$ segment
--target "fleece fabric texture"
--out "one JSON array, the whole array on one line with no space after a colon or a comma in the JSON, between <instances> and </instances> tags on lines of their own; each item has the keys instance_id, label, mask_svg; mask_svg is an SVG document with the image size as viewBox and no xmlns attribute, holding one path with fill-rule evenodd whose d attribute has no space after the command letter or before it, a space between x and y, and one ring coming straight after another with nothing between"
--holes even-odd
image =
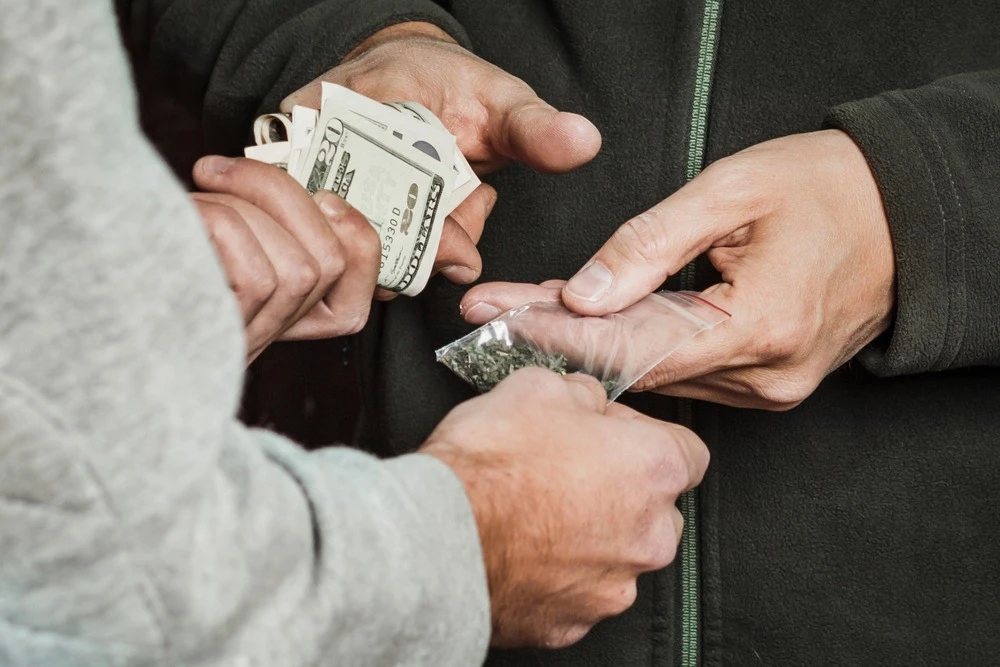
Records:
<instances>
[{"instance_id":1,"label":"fleece fabric texture","mask_svg":"<svg viewBox=\"0 0 1000 667\"><path fill-rule=\"evenodd\" d=\"M184 192L140 133L128 70L110 3L1 0L0 5L0 112L8 128L0 170L0 665L7 667L216 667L364 665L464 666L483 660L489 635L489 602L478 531L462 485L447 465L418 453L386 462L346 447L307 452L275 434L245 428L234 418L246 360L242 321L202 222Z\"/></svg>"},{"instance_id":2,"label":"fleece fabric texture","mask_svg":"<svg viewBox=\"0 0 1000 667\"><path fill-rule=\"evenodd\" d=\"M766 139L830 126L845 129L863 149L878 180L890 219L898 268L898 311L892 332L828 378L802 407L780 414L695 404L694 426L712 448L713 464L700 490L701 663L705 665L986 665L1000 656L1000 563L995 542L1000 520L1000 320L995 311L1000 300L1000 4L991 0L832 0L821 3L722 0L707 132L708 163ZM152 3L159 18L141 28L154 37L149 51L164 72L179 64L202 77L186 81L212 135L237 154L253 116L339 60L362 37L390 22L419 17L444 27L483 57L526 81L556 107L585 114L603 131L604 147L593 163L568 176L548 177L514 165L489 178L501 195L483 236L484 280L538 281L572 275L623 221L660 201L684 183L692 116L694 78L705 10L705 0L381 0L377 2L260 0L208 3L178 0ZM387 306L364 337L368 395L367 446L381 454L412 451L452 405L471 395L469 388L434 361L433 349L468 331L456 309L463 290L438 279L417 300L399 299ZM675 567L643 578L635 608L600 625L578 645L563 651L493 652L489 665L674 665L678 659L679 609ZM661 419L677 418L677 405L667 397L637 396L630 402ZM703 260L697 263L698 288L718 278ZM213 25L213 12L227 13L225 25Z\"/></svg>"}]
</instances>

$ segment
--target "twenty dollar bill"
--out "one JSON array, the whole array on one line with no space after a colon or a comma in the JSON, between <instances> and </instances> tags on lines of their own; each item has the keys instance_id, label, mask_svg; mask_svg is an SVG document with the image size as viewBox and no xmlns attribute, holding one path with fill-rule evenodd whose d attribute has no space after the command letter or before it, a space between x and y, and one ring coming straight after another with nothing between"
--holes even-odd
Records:
<instances>
[{"instance_id":1,"label":"twenty dollar bill","mask_svg":"<svg viewBox=\"0 0 1000 667\"><path fill-rule=\"evenodd\" d=\"M479 185L479 181L457 147L455 139L427 109L414 103L382 104L341 87L323 83L321 110L296 107L291 115L269 114L256 121L254 135L258 145L246 148L246 156L283 167L311 193L324 188L338 194L364 215L378 233L382 244L378 285L386 289L411 296L420 293L430 278L446 216Z\"/></svg>"}]
</instances>

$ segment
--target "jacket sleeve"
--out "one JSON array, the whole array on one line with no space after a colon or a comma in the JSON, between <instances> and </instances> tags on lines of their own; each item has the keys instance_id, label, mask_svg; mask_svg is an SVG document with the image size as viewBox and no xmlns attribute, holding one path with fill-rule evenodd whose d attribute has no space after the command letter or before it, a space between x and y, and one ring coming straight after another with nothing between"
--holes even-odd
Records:
<instances>
[{"instance_id":1,"label":"jacket sleeve","mask_svg":"<svg viewBox=\"0 0 1000 667\"><path fill-rule=\"evenodd\" d=\"M858 360L875 373L888 376L967 367L1000 365L1000 136L1000 69L952 76L915 89L895 91L836 107L826 120L829 126L846 131L863 150L880 187L892 234L897 267L897 310L892 331L876 344L863 351Z\"/></svg>"},{"instance_id":2,"label":"jacket sleeve","mask_svg":"<svg viewBox=\"0 0 1000 667\"><path fill-rule=\"evenodd\" d=\"M337 65L359 43L382 28L411 20L433 23L467 45L464 31L448 12L431 0L125 0L118 10L138 66L147 68L181 99L201 113L207 141L212 150L233 153L241 149L255 115L262 110L276 110L282 98Z\"/></svg>"},{"instance_id":3,"label":"jacket sleeve","mask_svg":"<svg viewBox=\"0 0 1000 667\"><path fill-rule=\"evenodd\" d=\"M489 599L476 523L460 480L439 460L419 453L385 462L347 448L331 448L310 453L272 433L244 428L236 419L245 350L239 313L202 224L188 198L139 131L125 60L109 7L99 2L1 0L0 111L8 129L0 171L0 660L4 667L140 665L228 666L409 665L473 665L483 661L489 636Z\"/></svg>"}]
</instances>

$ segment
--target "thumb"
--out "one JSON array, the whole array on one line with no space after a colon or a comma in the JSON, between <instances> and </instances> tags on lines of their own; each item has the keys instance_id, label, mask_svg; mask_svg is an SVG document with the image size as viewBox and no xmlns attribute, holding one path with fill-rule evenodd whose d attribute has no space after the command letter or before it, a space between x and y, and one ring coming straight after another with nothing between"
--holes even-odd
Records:
<instances>
[{"instance_id":1,"label":"thumb","mask_svg":"<svg viewBox=\"0 0 1000 667\"><path fill-rule=\"evenodd\" d=\"M560 112L543 101L532 93L525 93L490 114L489 136L494 151L502 156L519 161L542 173L565 173L586 164L596 156L601 146L601 135L597 128L583 116L567 112Z\"/></svg>"},{"instance_id":2,"label":"thumb","mask_svg":"<svg viewBox=\"0 0 1000 667\"><path fill-rule=\"evenodd\" d=\"M280 113L290 114L295 106L303 106L318 110L321 105L321 81L317 80L310 83L298 90L290 94L280 102L279 109Z\"/></svg>"},{"instance_id":3,"label":"thumb","mask_svg":"<svg viewBox=\"0 0 1000 667\"><path fill-rule=\"evenodd\" d=\"M581 373L575 373L561 377L567 390L577 405L588 412L605 413L608 403L608 397L600 381L595 377Z\"/></svg>"},{"instance_id":4,"label":"thumb","mask_svg":"<svg viewBox=\"0 0 1000 667\"><path fill-rule=\"evenodd\" d=\"M562 294L564 303L577 313L598 316L624 309L656 290L668 277L676 273L719 240L731 235L735 230L753 221L755 213L752 206L736 201L734 193L726 191L725 182L707 171L651 209L634 217L619 228L597 253L565 286Z\"/></svg>"}]
</instances>

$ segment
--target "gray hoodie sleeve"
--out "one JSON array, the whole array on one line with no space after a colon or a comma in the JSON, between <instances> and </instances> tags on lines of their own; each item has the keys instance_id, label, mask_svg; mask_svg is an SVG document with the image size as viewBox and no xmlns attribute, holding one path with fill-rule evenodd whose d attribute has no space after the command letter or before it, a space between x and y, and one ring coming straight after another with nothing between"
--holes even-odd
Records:
<instances>
[{"instance_id":1,"label":"gray hoodie sleeve","mask_svg":"<svg viewBox=\"0 0 1000 667\"><path fill-rule=\"evenodd\" d=\"M206 234L182 190L139 133L127 70L109 3L0 0L0 116L5 120L0 186L0 664L11 667L99 665L471 665L483 660L489 632L489 604L476 526L461 484L448 468L429 456L413 455L384 463L352 450L330 449L310 454L272 434L245 429L234 418L242 377L244 347L238 313Z\"/></svg>"}]
</instances>

